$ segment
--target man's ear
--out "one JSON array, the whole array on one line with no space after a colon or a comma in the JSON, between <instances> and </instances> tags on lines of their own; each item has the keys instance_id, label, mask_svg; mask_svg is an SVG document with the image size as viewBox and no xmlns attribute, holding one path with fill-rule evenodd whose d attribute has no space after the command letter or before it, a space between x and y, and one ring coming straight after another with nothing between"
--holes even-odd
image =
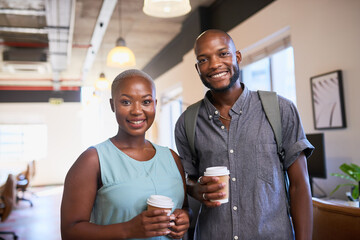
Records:
<instances>
[{"instance_id":1,"label":"man's ear","mask_svg":"<svg viewBox=\"0 0 360 240\"><path fill-rule=\"evenodd\" d=\"M237 49L236 54L237 63L238 63L239 65L242 60L242 56L240 51L238 50Z\"/></svg>"},{"instance_id":2,"label":"man's ear","mask_svg":"<svg viewBox=\"0 0 360 240\"><path fill-rule=\"evenodd\" d=\"M199 67L197 63L195 63L195 67L197 72L198 72L199 76L201 75Z\"/></svg>"},{"instance_id":3,"label":"man's ear","mask_svg":"<svg viewBox=\"0 0 360 240\"><path fill-rule=\"evenodd\" d=\"M112 111L115 112L114 109L113 99L111 97L109 100L111 107Z\"/></svg>"}]
</instances>

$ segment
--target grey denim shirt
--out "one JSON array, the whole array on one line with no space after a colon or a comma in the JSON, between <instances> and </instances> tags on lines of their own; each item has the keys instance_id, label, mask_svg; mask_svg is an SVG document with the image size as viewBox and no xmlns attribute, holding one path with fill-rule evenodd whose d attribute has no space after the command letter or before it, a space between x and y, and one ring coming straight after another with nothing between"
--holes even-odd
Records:
<instances>
[{"instance_id":1,"label":"grey denim shirt","mask_svg":"<svg viewBox=\"0 0 360 240\"><path fill-rule=\"evenodd\" d=\"M195 234L195 240L224 239L293 239L291 223L287 214L285 189L281 164L277 154L277 148L272 129L263 111L257 92L251 91L242 84L244 90L229 112L232 119L228 131L220 120L218 111L209 100L209 92L205 95L203 103L199 111L195 134L195 148L197 152L199 163L198 167L193 165L189 146L187 140L184 125L184 113L178 120L175 130L176 145L186 173L192 176L198 177L202 175L207 167L216 166L227 166L230 171L230 191L229 202L215 208L208 208L202 204L196 227ZM294 162L303 150L307 157L311 154L313 147L306 138L297 109L291 101L279 96L279 101L282 123L283 145L285 152L285 165L286 169Z\"/></svg>"}]
</instances>

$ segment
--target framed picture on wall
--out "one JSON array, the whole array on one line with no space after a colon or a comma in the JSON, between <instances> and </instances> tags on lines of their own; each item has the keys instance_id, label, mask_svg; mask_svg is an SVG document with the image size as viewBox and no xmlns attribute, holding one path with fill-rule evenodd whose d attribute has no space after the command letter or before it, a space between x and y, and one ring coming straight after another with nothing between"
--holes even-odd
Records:
<instances>
[{"instance_id":1,"label":"framed picture on wall","mask_svg":"<svg viewBox=\"0 0 360 240\"><path fill-rule=\"evenodd\" d=\"M342 70L338 70L315 76L310 78L311 83L312 99L313 112L315 129L328 129L345 128L346 124L345 111L343 95L342 74Z\"/></svg>"}]
</instances>

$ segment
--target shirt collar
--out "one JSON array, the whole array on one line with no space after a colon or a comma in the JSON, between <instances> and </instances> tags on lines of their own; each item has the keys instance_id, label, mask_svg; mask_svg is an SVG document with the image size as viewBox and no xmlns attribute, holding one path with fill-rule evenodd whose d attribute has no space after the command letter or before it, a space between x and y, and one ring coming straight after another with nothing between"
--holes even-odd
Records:
<instances>
[{"instance_id":1,"label":"shirt collar","mask_svg":"<svg viewBox=\"0 0 360 240\"><path fill-rule=\"evenodd\" d=\"M241 94L234 104L231 109L230 115L232 114L231 111L232 112L239 115L241 114L245 104L249 98L249 90L244 83L241 82L241 87L242 85L243 90L242 94ZM215 107L210 101L211 94L209 89L205 95L204 100L204 104L210 120L213 116L218 114L218 110Z\"/></svg>"}]
</instances>

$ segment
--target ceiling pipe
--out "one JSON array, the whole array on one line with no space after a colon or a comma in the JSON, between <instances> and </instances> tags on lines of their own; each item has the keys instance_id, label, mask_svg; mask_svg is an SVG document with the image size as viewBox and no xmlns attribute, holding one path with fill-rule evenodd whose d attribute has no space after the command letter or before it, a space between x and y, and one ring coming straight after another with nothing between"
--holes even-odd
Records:
<instances>
[{"instance_id":1,"label":"ceiling pipe","mask_svg":"<svg viewBox=\"0 0 360 240\"><path fill-rule=\"evenodd\" d=\"M1 42L0 40L0 45L2 45L12 47L20 47L37 48L46 48L48 47L48 43L43 43L27 42Z\"/></svg>"},{"instance_id":2,"label":"ceiling pipe","mask_svg":"<svg viewBox=\"0 0 360 240\"><path fill-rule=\"evenodd\" d=\"M82 76L81 77L84 82L86 78L88 74L88 73L92 67L94 61L97 53L100 47L104 34L106 31L109 22L116 5L117 1L118 0L104 0L103 4L100 11L90 43L91 47L88 49L86 57L83 66L82 72Z\"/></svg>"},{"instance_id":3,"label":"ceiling pipe","mask_svg":"<svg viewBox=\"0 0 360 240\"><path fill-rule=\"evenodd\" d=\"M8 14L17 15L34 16L45 16L46 12L44 11L37 10L23 9L0 9L0 14Z\"/></svg>"},{"instance_id":4,"label":"ceiling pipe","mask_svg":"<svg viewBox=\"0 0 360 240\"><path fill-rule=\"evenodd\" d=\"M6 78L0 78L0 82L11 81L15 82L13 83L20 82L49 82L54 80L51 78L18 78L16 79L12 78L8 78L4 77ZM63 78L58 80L61 82L79 82L82 80L79 78Z\"/></svg>"},{"instance_id":5,"label":"ceiling pipe","mask_svg":"<svg viewBox=\"0 0 360 240\"><path fill-rule=\"evenodd\" d=\"M48 34L49 30L44 28L31 28L13 27L0 27L0 31L3 32L23 33L36 34Z\"/></svg>"},{"instance_id":6,"label":"ceiling pipe","mask_svg":"<svg viewBox=\"0 0 360 240\"><path fill-rule=\"evenodd\" d=\"M10 41L4 42L0 41L0 45L2 45L12 47L21 47L38 48L46 48L50 45L48 43L44 43L26 42L8 42ZM83 44L73 43L72 46L72 48L89 48L93 45L89 44Z\"/></svg>"}]
</instances>

